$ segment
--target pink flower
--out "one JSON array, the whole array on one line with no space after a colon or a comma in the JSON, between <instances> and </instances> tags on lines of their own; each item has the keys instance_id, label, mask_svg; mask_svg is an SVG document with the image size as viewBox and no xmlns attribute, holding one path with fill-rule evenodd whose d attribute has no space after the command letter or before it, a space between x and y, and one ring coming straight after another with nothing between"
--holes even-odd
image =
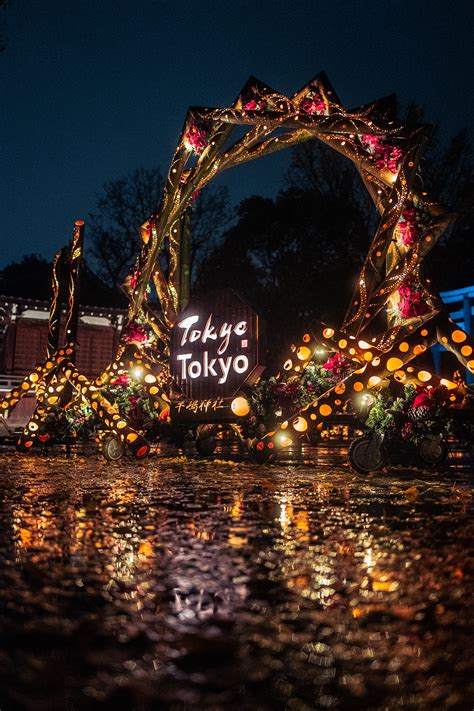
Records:
<instances>
[{"instance_id":1,"label":"pink flower","mask_svg":"<svg viewBox=\"0 0 474 711\"><path fill-rule=\"evenodd\" d=\"M129 343L134 342L139 344L143 343L148 340L148 336L144 328L140 324L130 323L124 335L124 341Z\"/></svg>"},{"instance_id":2,"label":"pink flower","mask_svg":"<svg viewBox=\"0 0 474 711\"><path fill-rule=\"evenodd\" d=\"M350 369L350 362L345 359L339 352L336 352L333 357L329 358L327 362L323 365L321 367L329 372L332 376L336 378L341 379L345 378L348 374Z\"/></svg>"},{"instance_id":3,"label":"pink flower","mask_svg":"<svg viewBox=\"0 0 474 711\"><path fill-rule=\"evenodd\" d=\"M414 242L419 235L419 229L417 221L417 211L412 207L406 206L403 211L398 225L398 229L401 241L405 246L409 246L414 243Z\"/></svg>"},{"instance_id":4,"label":"pink flower","mask_svg":"<svg viewBox=\"0 0 474 711\"><path fill-rule=\"evenodd\" d=\"M397 305L398 311L403 319L407 319L423 315L429 311L429 307L423 297L423 293L419 291L409 282L405 282L402 286L399 287L398 292L400 299Z\"/></svg>"},{"instance_id":5,"label":"pink flower","mask_svg":"<svg viewBox=\"0 0 474 711\"><path fill-rule=\"evenodd\" d=\"M379 170L386 169L395 174L398 173L401 159L403 156L403 151L396 146L385 144L382 137L368 134L362 134L362 142L368 147L371 154L376 158L375 165Z\"/></svg>"},{"instance_id":6,"label":"pink flower","mask_svg":"<svg viewBox=\"0 0 474 711\"><path fill-rule=\"evenodd\" d=\"M266 108L266 102L262 99L258 100L252 99L244 104L244 109L253 111L254 110L262 110Z\"/></svg>"},{"instance_id":7,"label":"pink flower","mask_svg":"<svg viewBox=\"0 0 474 711\"><path fill-rule=\"evenodd\" d=\"M116 380L111 383L113 385L117 385L122 386L124 387L129 385L129 381L127 373L121 373Z\"/></svg>"},{"instance_id":8,"label":"pink flower","mask_svg":"<svg viewBox=\"0 0 474 711\"><path fill-rule=\"evenodd\" d=\"M382 149L376 151L375 155L377 159L375 162L376 167L380 170L387 169L394 174L398 173L401 158L403 157L403 153L401 149L395 146L386 145L382 147Z\"/></svg>"},{"instance_id":9,"label":"pink flower","mask_svg":"<svg viewBox=\"0 0 474 711\"><path fill-rule=\"evenodd\" d=\"M195 153L200 154L206 147L208 143L207 138L207 134L205 130L198 127L196 123L193 123L188 130L185 136L185 143L189 149L192 149Z\"/></svg>"},{"instance_id":10,"label":"pink flower","mask_svg":"<svg viewBox=\"0 0 474 711\"><path fill-rule=\"evenodd\" d=\"M362 137L363 142L370 148L374 150L382 147L382 141L381 137L376 135L364 134Z\"/></svg>"},{"instance_id":11,"label":"pink flower","mask_svg":"<svg viewBox=\"0 0 474 711\"><path fill-rule=\"evenodd\" d=\"M326 109L326 105L322 97L318 92L312 96L307 97L300 102L300 108L304 111L309 114L316 114L321 115L325 113Z\"/></svg>"}]
</instances>

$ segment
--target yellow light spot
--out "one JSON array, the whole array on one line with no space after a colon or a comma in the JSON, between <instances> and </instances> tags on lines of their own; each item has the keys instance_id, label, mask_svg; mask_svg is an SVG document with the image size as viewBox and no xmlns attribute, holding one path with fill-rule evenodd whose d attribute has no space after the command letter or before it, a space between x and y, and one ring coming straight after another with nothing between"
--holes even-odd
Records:
<instances>
[{"instance_id":1,"label":"yellow light spot","mask_svg":"<svg viewBox=\"0 0 474 711\"><path fill-rule=\"evenodd\" d=\"M245 397L235 397L231 404L231 409L234 414L239 417L243 417L249 414L250 410L250 406L249 403Z\"/></svg>"},{"instance_id":2,"label":"yellow light spot","mask_svg":"<svg viewBox=\"0 0 474 711\"><path fill-rule=\"evenodd\" d=\"M334 329L330 328L325 328L323 331L323 336L326 338L331 338L334 334Z\"/></svg>"},{"instance_id":3,"label":"yellow light spot","mask_svg":"<svg viewBox=\"0 0 474 711\"><path fill-rule=\"evenodd\" d=\"M363 390L363 383L359 381L356 381L353 386L354 391L359 392Z\"/></svg>"},{"instance_id":4,"label":"yellow light spot","mask_svg":"<svg viewBox=\"0 0 474 711\"><path fill-rule=\"evenodd\" d=\"M380 383L381 382L381 378L378 376L371 376L368 381L368 387L370 388L374 387Z\"/></svg>"},{"instance_id":5,"label":"yellow light spot","mask_svg":"<svg viewBox=\"0 0 474 711\"><path fill-rule=\"evenodd\" d=\"M419 355L428 349L427 348L425 345L421 344L417 345L416 345L413 350L414 355Z\"/></svg>"},{"instance_id":6,"label":"yellow light spot","mask_svg":"<svg viewBox=\"0 0 474 711\"><path fill-rule=\"evenodd\" d=\"M420 333L423 337L426 337L428 334L428 330L425 328L421 330Z\"/></svg>"},{"instance_id":7,"label":"yellow light spot","mask_svg":"<svg viewBox=\"0 0 474 711\"><path fill-rule=\"evenodd\" d=\"M364 353L364 358L367 362L368 361L372 360L372 355L373 355L371 351L368 351Z\"/></svg>"},{"instance_id":8,"label":"yellow light spot","mask_svg":"<svg viewBox=\"0 0 474 711\"><path fill-rule=\"evenodd\" d=\"M444 378L440 380L440 384L444 386L449 390L455 389L457 387L456 383L453 382L447 379L444 379Z\"/></svg>"},{"instance_id":9,"label":"yellow light spot","mask_svg":"<svg viewBox=\"0 0 474 711\"><path fill-rule=\"evenodd\" d=\"M469 360L467 364L468 369L472 372L474 372L474 360Z\"/></svg>"},{"instance_id":10,"label":"yellow light spot","mask_svg":"<svg viewBox=\"0 0 474 711\"><path fill-rule=\"evenodd\" d=\"M126 422L122 420L119 420L116 425L118 429L124 429L122 428L126 427Z\"/></svg>"},{"instance_id":11,"label":"yellow light spot","mask_svg":"<svg viewBox=\"0 0 474 711\"><path fill-rule=\"evenodd\" d=\"M294 421L293 422L293 428L298 432L303 432L307 430L308 426L308 424L305 418L301 417L296 417Z\"/></svg>"},{"instance_id":12,"label":"yellow light spot","mask_svg":"<svg viewBox=\"0 0 474 711\"><path fill-rule=\"evenodd\" d=\"M32 373L29 377L30 381L33 382L37 382L39 377L37 373Z\"/></svg>"},{"instance_id":13,"label":"yellow light spot","mask_svg":"<svg viewBox=\"0 0 474 711\"><path fill-rule=\"evenodd\" d=\"M284 367L284 370L290 370L292 367L292 361L291 359L287 359L283 367Z\"/></svg>"},{"instance_id":14,"label":"yellow light spot","mask_svg":"<svg viewBox=\"0 0 474 711\"><path fill-rule=\"evenodd\" d=\"M127 440L127 442L131 443L135 441L138 437L138 436L136 433L132 432L128 434L126 438Z\"/></svg>"},{"instance_id":15,"label":"yellow light spot","mask_svg":"<svg viewBox=\"0 0 474 711\"><path fill-rule=\"evenodd\" d=\"M152 386L149 390L149 394L153 396L159 392L159 391L158 387L154 386Z\"/></svg>"},{"instance_id":16,"label":"yellow light spot","mask_svg":"<svg viewBox=\"0 0 474 711\"><path fill-rule=\"evenodd\" d=\"M313 412L310 416L310 419L314 421L315 419L316 421L317 417Z\"/></svg>"},{"instance_id":17,"label":"yellow light spot","mask_svg":"<svg viewBox=\"0 0 474 711\"><path fill-rule=\"evenodd\" d=\"M298 359L304 361L308 360L310 359L312 354L310 349L306 346L302 346L297 349L296 354Z\"/></svg>"},{"instance_id":18,"label":"yellow light spot","mask_svg":"<svg viewBox=\"0 0 474 711\"><path fill-rule=\"evenodd\" d=\"M328 405L327 404L323 404L319 407L319 411L322 416L325 417L329 416L332 412L332 408Z\"/></svg>"},{"instance_id":19,"label":"yellow light spot","mask_svg":"<svg viewBox=\"0 0 474 711\"><path fill-rule=\"evenodd\" d=\"M400 358L394 357L390 357L392 358L389 358L386 365L387 369L391 372L393 372L397 370L403 366L403 362Z\"/></svg>"},{"instance_id":20,"label":"yellow light spot","mask_svg":"<svg viewBox=\"0 0 474 711\"><path fill-rule=\"evenodd\" d=\"M395 372L394 376L397 381L402 382L406 379L406 374L403 370L399 370Z\"/></svg>"},{"instance_id":21,"label":"yellow light spot","mask_svg":"<svg viewBox=\"0 0 474 711\"><path fill-rule=\"evenodd\" d=\"M409 349L409 344L405 341L399 344L399 350L402 352L407 352Z\"/></svg>"},{"instance_id":22,"label":"yellow light spot","mask_svg":"<svg viewBox=\"0 0 474 711\"><path fill-rule=\"evenodd\" d=\"M145 377L145 382L151 384L156 382L156 378L155 376L151 374L147 374Z\"/></svg>"},{"instance_id":23,"label":"yellow light spot","mask_svg":"<svg viewBox=\"0 0 474 711\"><path fill-rule=\"evenodd\" d=\"M466 345L461 348L461 353L462 355L467 357L467 356L471 355L471 354L473 350L471 346L467 345Z\"/></svg>"},{"instance_id":24,"label":"yellow light spot","mask_svg":"<svg viewBox=\"0 0 474 711\"><path fill-rule=\"evenodd\" d=\"M48 403L51 404L55 404L58 400L58 396L52 396L48 398Z\"/></svg>"},{"instance_id":25,"label":"yellow light spot","mask_svg":"<svg viewBox=\"0 0 474 711\"><path fill-rule=\"evenodd\" d=\"M431 373L430 373L427 371L419 371L418 374L418 379L422 382L428 382L432 377Z\"/></svg>"},{"instance_id":26,"label":"yellow light spot","mask_svg":"<svg viewBox=\"0 0 474 711\"><path fill-rule=\"evenodd\" d=\"M343 349L347 347L347 340L343 339L341 339L340 341L339 339L338 345L340 349Z\"/></svg>"},{"instance_id":27,"label":"yellow light spot","mask_svg":"<svg viewBox=\"0 0 474 711\"><path fill-rule=\"evenodd\" d=\"M335 387L335 392L338 394L342 394L345 392L346 388L346 387L345 383L338 383Z\"/></svg>"},{"instance_id":28,"label":"yellow light spot","mask_svg":"<svg viewBox=\"0 0 474 711\"><path fill-rule=\"evenodd\" d=\"M284 430L288 427L288 421L284 421L281 425L281 429Z\"/></svg>"},{"instance_id":29,"label":"yellow light spot","mask_svg":"<svg viewBox=\"0 0 474 711\"><path fill-rule=\"evenodd\" d=\"M452 340L456 343L460 343L464 342L467 338L467 334L465 333L461 330L455 330L451 335Z\"/></svg>"},{"instance_id":30,"label":"yellow light spot","mask_svg":"<svg viewBox=\"0 0 474 711\"><path fill-rule=\"evenodd\" d=\"M303 337L303 342L306 343L310 342L311 338L310 334L305 333Z\"/></svg>"}]
</instances>

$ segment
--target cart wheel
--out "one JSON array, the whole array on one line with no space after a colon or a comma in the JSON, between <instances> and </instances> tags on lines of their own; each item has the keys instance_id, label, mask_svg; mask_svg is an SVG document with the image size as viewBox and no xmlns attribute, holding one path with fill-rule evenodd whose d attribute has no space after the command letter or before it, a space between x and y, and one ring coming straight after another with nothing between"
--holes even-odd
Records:
<instances>
[{"instance_id":1,"label":"cart wheel","mask_svg":"<svg viewBox=\"0 0 474 711\"><path fill-rule=\"evenodd\" d=\"M251 448L250 451L253 461L259 464L270 463L275 462L277 458L277 451L271 441L268 445L264 440L257 440Z\"/></svg>"},{"instance_id":2,"label":"cart wheel","mask_svg":"<svg viewBox=\"0 0 474 711\"><path fill-rule=\"evenodd\" d=\"M366 436L362 436L354 439L349 448L349 458L353 467L358 473L365 474L375 471L381 468L384 462L380 446L374 437Z\"/></svg>"},{"instance_id":3,"label":"cart wheel","mask_svg":"<svg viewBox=\"0 0 474 711\"><path fill-rule=\"evenodd\" d=\"M215 437L207 437L203 439L196 439L196 449L199 455L206 457L208 456L212 456L214 453L217 445Z\"/></svg>"},{"instance_id":4,"label":"cart wheel","mask_svg":"<svg viewBox=\"0 0 474 711\"><path fill-rule=\"evenodd\" d=\"M117 461L123 456L125 447L123 441L116 436L112 434L105 437L102 444L102 453L104 457L107 461Z\"/></svg>"},{"instance_id":5,"label":"cart wheel","mask_svg":"<svg viewBox=\"0 0 474 711\"><path fill-rule=\"evenodd\" d=\"M445 442L440 437L434 436L428 436L423 438L419 446L418 453L422 463L425 467L436 468L442 465L446 459L448 454L448 448Z\"/></svg>"}]
</instances>

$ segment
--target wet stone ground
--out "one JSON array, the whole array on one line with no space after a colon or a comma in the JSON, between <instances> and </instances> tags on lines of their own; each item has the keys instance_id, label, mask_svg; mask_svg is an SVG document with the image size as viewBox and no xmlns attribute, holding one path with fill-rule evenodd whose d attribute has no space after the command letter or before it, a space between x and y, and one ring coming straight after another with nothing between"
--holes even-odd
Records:
<instances>
[{"instance_id":1,"label":"wet stone ground","mask_svg":"<svg viewBox=\"0 0 474 711\"><path fill-rule=\"evenodd\" d=\"M474 704L473 579L473 490L469 467L438 476L417 472L357 478L336 451L321 451L316 462L259 467L251 464L159 458L138 464L131 461L108 465L98 458L26 458L10 455L0 457L0 710L16 709L240 709L472 709Z\"/></svg>"}]
</instances>

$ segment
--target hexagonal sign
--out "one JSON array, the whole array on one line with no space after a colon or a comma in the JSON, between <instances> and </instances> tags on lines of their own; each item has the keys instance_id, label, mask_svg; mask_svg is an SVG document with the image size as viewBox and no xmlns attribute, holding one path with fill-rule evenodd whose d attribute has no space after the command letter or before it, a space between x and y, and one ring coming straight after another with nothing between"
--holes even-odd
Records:
<instances>
[{"instance_id":1,"label":"hexagonal sign","mask_svg":"<svg viewBox=\"0 0 474 711\"><path fill-rule=\"evenodd\" d=\"M246 383L251 383L259 372L260 318L250 306L233 290L227 289L191 299L187 306L179 315L173 327L171 337L171 374L177 387L172 399L173 411L180 419L207 420L233 419L230 408L230 401Z\"/></svg>"}]
</instances>

